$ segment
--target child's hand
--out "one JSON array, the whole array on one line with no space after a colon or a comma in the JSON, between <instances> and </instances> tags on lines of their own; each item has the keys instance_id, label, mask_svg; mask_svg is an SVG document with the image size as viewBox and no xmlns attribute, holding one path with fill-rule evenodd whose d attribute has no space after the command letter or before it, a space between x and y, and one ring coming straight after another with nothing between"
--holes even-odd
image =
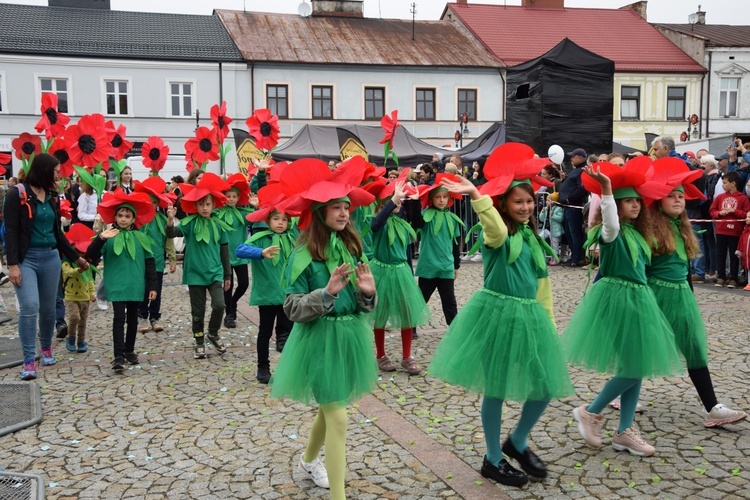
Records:
<instances>
[{"instance_id":1,"label":"child's hand","mask_svg":"<svg viewBox=\"0 0 750 500\"><path fill-rule=\"evenodd\" d=\"M264 171L271 167L267 159L257 160L259 159L253 158L252 159L253 164L257 167L259 171Z\"/></svg>"},{"instance_id":2,"label":"child's hand","mask_svg":"<svg viewBox=\"0 0 750 500\"><path fill-rule=\"evenodd\" d=\"M586 166L583 171L602 186L602 196L608 196L612 195L611 184L609 177L602 173L600 167Z\"/></svg>"},{"instance_id":3,"label":"child's hand","mask_svg":"<svg viewBox=\"0 0 750 500\"><path fill-rule=\"evenodd\" d=\"M458 278L459 271L458 269L454 269L454 280L457 280Z\"/></svg>"},{"instance_id":4,"label":"child's hand","mask_svg":"<svg viewBox=\"0 0 750 500\"><path fill-rule=\"evenodd\" d=\"M176 216L177 210L174 206L170 203L167 208L167 210L166 210L169 222L173 221L174 217Z\"/></svg>"},{"instance_id":5,"label":"child's hand","mask_svg":"<svg viewBox=\"0 0 750 500\"><path fill-rule=\"evenodd\" d=\"M469 194L472 199L479 199L481 196L476 186L467 179L459 176L456 176L461 180L457 183L446 178L442 178L441 186L447 189L449 192L463 194Z\"/></svg>"},{"instance_id":6,"label":"child's hand","mask_svg":"<svg viewBox=\"0 0 750 500\"><path fill-rule=\"evenodd\" d=\"M405 185L405 181L400 181L395 183L394 193L391 201L396 205L398 205L404 199L405 195L405 191L404 189Z\"/></svg>"},{"instance_id":7,"label":"child's hand","mask_svg":"<svg viewBox=\"0 0 750 500\"><path fill-rule=\"evenodd\" d=\"M169 264L169 272L172 273L176 272L176 268L177 268L176 264Z\"/></svg>"},{"instance_id":8,"label":"child's hand","mask_svg":"<svg viewBox=\"0 0 750 500\"><path fill-rule=\"evenodd\" d=\"M342 264L334 269L334 272L332 273L328 283L326 286L326 291L333 296L337 295L350 281L349 275L355 272L355 270L349 270L349 264Z\"/></svg>"},{"instance_id":9,"label":"child's hand","mask_svg":"<svg viewBox=\"0 0 750 500\"><path fill-rule=\"evenodd\" d=\"M229 290L231 286L231 281L229 280L224 280L224 284L223 289L225 292Z\"/></svg>"},{"instance_id":10,"label":"child's hand","mask_svg":"<svg viewBox=\"0 0 750 500\"><path fill-rule=\"evenodd\" d=\"M118 235L119 233L119 229L115 228L109 228L102 232L99 236L104 240L112 238Z\"/></svg>"},{"instance_id":11,"label":"child's hand","mask_svg":"<svg viewBox=\"0 0 750 500\"><path fill-rule=\"evenodd\" d=\"M262 256L267 259L271 259L275 257L278 253L280 248L279 246L271 246L264 248L262 252Z\"/></svg>"},{"instance_id":12,"label":"child's hand","mask_svg":"<svg viewBox=\"0 0 750 500\"><path fill-rule=\"evenodd\" d=\"M356 284L365 297L372 297L376 292L375 281L368 265L361 262L359 262L355 270L356 274Z\"/></svg>"},{"instance_id":13,"label":"child's hand","mask_svg":"<svg viewBox=\"0 0 750 500\"><path fill-rule=\"evenodd\" d=\"M149 290L148 300L151 301L155 300L157 297L157 293L155 290L151 290L150 292Z\"/></svg>"},{"instance_id":14,"label":"child's hand","mask_svg":"<svg viewBox=\"0 0 750 500\"><path fill-rule=\"evenodd\" d=\"M96 303L96 297L95 295L91 295L90 298L90 302L94 303L95 301Z\"/></svg>"},{"instance_id":15,"label":"child's hand","mask_svg":"<svg viewBox=\"0 0 750 500\"><path fill-rule=\"evenodd\" d=\"M249 196L249 205L257 209L259 204L259 202L257 194L251 192Z\"/></svg>"}]
</instances>

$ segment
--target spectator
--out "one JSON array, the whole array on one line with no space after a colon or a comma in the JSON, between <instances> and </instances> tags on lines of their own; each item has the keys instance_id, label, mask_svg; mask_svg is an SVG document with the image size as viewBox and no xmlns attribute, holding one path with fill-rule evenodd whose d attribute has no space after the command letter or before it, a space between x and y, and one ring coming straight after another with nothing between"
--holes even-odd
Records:
<instances>
[{"instance_id":1,"label":"spectator","mask_svg":"<svg viewBox=\"0 0 750 500\"><path fill-rule=\"evenodd\" d=\"M599 155L597 161L609 161L609 154L605 153L603 153Z\"/></svg>"},{"instance_id":2,"label":"spectator","mask_svg":"<svg viewBox=\"0 0 750 500\"><path fill-rule=\"evenodd\" d=\"M81 192L78 198L78 203L76 212L78 220L79 221L88 227L93 229L94 224L94 220L97 214L97 195L94 191L92 186L80 178Z\"/></svg>"},{"instance_id":3,"label":"spectator","mask_svg":"<svg viewBox=\"0 0 750 500\"><path fill-rule=\"evenodd\" d=\"M614 152L607 155L607 159L604 161L607 161L619 167L623 167L624 166L626 162L625 158L622 154L615 152Z\"/></svg>"},{"instance_id":4,"label":"spectator","mask_svg":"<svg viewBox=\"0 0 750 500\"><path fill-rule=\"evenodd\" d=\"M728 172L722 179L723 187L725 192L717 196L711 205L710 212L713 219L722 219L716 223L717 269L718 277L715 287L737 288L739 260L735 253L745 224L736 220L744 219L750 211L750 202L743 192L738 191L739 181L739 175L735 172ZM729 254L730 264L730 273L728 282L726 274L726 263L727 253Z\"/></svg>"},{"instance_id":5,"label":"spectator","mask_svg":"<svg viewBox=\"0 0 750 500\"><path fill-rule=\"evenodd\" d=\"M112 185L111 190L112 192L119 187L121 189L127 194L129 194L133 191L132 170L131 168L126 166L120 173L116 183Z\"/></svg>"},{"instance_id":6,"label":"spectator","mask_svg":"<svg viewBox=\"0 0 750 500\"><path fill-rule=\"evenodd\" d=\"M449 162L449 163L446 164L444 171L446 173L456 175L461 175L461 173L458 168L455 164Z\"/></svg>"},{"instance_id":7,"label":"spectator","mask_svg":"<svg viewBox=\"0 0 750 500\"><path fill-rule=\"evenodd\" d=\"M652 153L656 159L667 157L676 157L685 162L690 167L690 163L675 151L675 143L674 139L668 136L658 136L652 142Z\"/></svg>"},{"instance_id":8,"label":"spectator","mask_svg":"<svg viewBox=\"0 0 750 500\"><path fill-rule=\"evenodd\" d=\"M742 167L743 162L744 163L750 162L750 153L740 139L735 139L732 145L726 150L729 157L726 168L726 172L737 171L741 180L737 187L741 187L745 185L748 179L748 173L747 169Z\"/></svg>"},{"instance_id":9,"label":"spectator","mask_svg":"<svg viewBox=\"0 0 750 500\"><path fill-rule=\"evenodd\" d=\"M708 197L706 201L701 207L700 215L702 219L711 219L710 211L710 207L715 197L716 185L721 183L721 174L718 168L718 163L713 155L705 153L700 157L700 165L704 170L706 174L706 185L704 194ZM703 235L703 249L704 259L705 279L715 281L717 278L717 254L714 227L713 223L708 222L702 226L707 230ZM701 153L700 150L697 155Z\"/></svg>"},{"instance_id":10,"label":"spectator","mask_svg":"<svg viewBox=\"0 0 750 500\"><path fill-rule=\"evenodd\" d=\"M399 174L399 173L398 169L394 168L390 169L388 169L387 176L388 181L394 181L398 178Z\"/></svg>"},{"instance_id":11,"label":"spectator","mask_svg":"<svg viewBox=\"0 0 750 500\"><path fill-rule=\"evenodd\" d=\"M419 184L424 185L433 185L434 181L434 171L432 167L428 164L421 164L415 170L419 176Z\"/></svg>"},{"instance_id":12,"label":"spectator","mask_svg":"<svg viewBox=\"0 0 750 500\"><path fill-rule=\"evenodd\" d=\"M587 202L588 193L582 184L581 175L586 162L587 154L581 147L569 152L573 169L562 182L559 195L560 203L566 205L563 210L564 231L571 253L571 257L564 265L568 267L579 267L584 264L582 255L584 239L583 226L583 205Z\"/></svg>"},{"instance_id":13,"label":"spectator","mask_svg":"<svg viewBox=\"0 0 750 500\"><path fill-rule=\"evenodd\" d=\"M704 252L700 251L704 246L703 238L707 230L706 226L712 224L701 222L690 222L697 241L699 250L695 256L690 261L690 278L693 283L705 283L706 259ZM710 203L705 200L701 200L697 199L686 199L685 204L686 212L689 219L694 220L703 219L703 206L706 205L710 207ZM686 151L685 156L690 166L690 170L696 170L700 169L700 164L695 154L690 151ZM706 190L707 176L704 171L702 176L691 183L701 192L705 194Z\"/></svg>"},{"instance_id":14,"label":"spectator","mask_svg":"<svg viewBox=\"0 0 750 500\"><path fill-rule=\"evenodd\" d=\"M460 173L460 175L464 176L468 175L468 169L464 167L463 161L461 156L457 154L455 154L450 157L450 162L454 164L458 169Z\"/></svg>"},{"instance_id":15,"label":"spectator","mask_svg":"<svg viewBox=\"0 0 750 500\"><path fill-rule=\"evenodd\" d=\"M437 169L435 170L439 172L444 171L444 154L439 152L433 154L432 161L432 165Z\"/></svg>"}]
</instances>

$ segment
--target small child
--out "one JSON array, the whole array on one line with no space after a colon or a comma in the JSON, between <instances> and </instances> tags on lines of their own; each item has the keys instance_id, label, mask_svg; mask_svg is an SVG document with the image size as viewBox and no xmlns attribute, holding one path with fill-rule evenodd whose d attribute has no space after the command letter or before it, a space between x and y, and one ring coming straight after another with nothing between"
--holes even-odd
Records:
<instances>
[{"instance_id":1,"label":"small child","mask_svg":"<svg viewBox=\"0 0 750 500\"><path fill-rule=\"evenodd\" d=\"M145 289L149 291L149 300L156 299L156 275L154 258L151 252L153 244L148 236L136 229L153 219L155 210L147 194L141 193L132 193L128 195L118 189L113 193L106 193L102 201L97 207L98 212L106 224L114 223L113 227L102 232L90 245L86 254L87 260L94 262L103 257L106 270L104 277L104 286L107 300L112 302L114 311L113 330L113 340L114 356L112 367L117 373L123 370L125 361L132 365L139 364L139 357L134 353L137 330L138 308L143 299Z\"/></svg>"},{"instance_id":2,"label":"small child","mask_svg":"<svg viewBox=\"0 0 750 500\"><path fill-rule=\"evenodd\" d=\"M142 182L135 181L134 192L147 193L155 209L154 219L141 227L140 231L150 237L154 244L153 251L157 282L156 287L157 295L154 300L149 300L146 294L139 307L139 333L145 333L149 331L160 332L165 330L160 320L162 314L160 309L165 265L165 255L169 263L169 272L173 274L176 270L176 256L174 244L174 239L166 236L166 226L167 218L159 209L166 209L169 204L175 202L176 195L169 193L165 193L166 185L165 181L157 176L151 176Z\"/></svg>"},{"instance_id":3,"label":"small child","mask_svg":"<svg viewBox=\"0 0 750 500\"><path fill-rule=\"evenodd\" d=\"M66 337L66 347L69 352L87 353L86 333L90 302L96 302L94 282L92 272L95 268L90 266L86 271L65 257L62 262L62 280L64 292L65 306L67 314L68 333ZM67 239L78 251L80 256L84 256L95 235L94 231L84 224L74 223L66 234Z\"/></svg>"},{"instance_id":4,"label":"small child","mask_svg":"<svg viewBox=\"0 0 750 500\"><path fill-rule=\"evenodd\" d=\"M550 244L556 256L560 256L560 245L561 239L564 233L563 222L563 209L560 205L556 204L559 194L556 192L547 196L546 205L539 215L539 220L543 225L546 221L549 225L550 235ZM559 265L559 261L553 256L550 261L550 266L555 266Z\"/></svg>"},{"instance_id":5,"label":"small child","mask_svg":"<svg viewBox=\"0 0 750 500\"><path fill-rule=\"evenodd\" d=\"M229 289L231 281L231 268L229 256L227 232L230 227L212 215L214 209L222 207L226 201L226 197L223 193L231 188L215 173L205 172L195 186L183 183L180 187L184 194L181 200L181 208L189 215L181 221L179 226L175 226L176 208L170 204L167 209L167 222L166 231L167 237L185 237L185 255L183 263L183 284L188 285L191 306L192 330L195 343L194 348L194 359L206 359L204 331L205 322L206 292L211 296L211 313L208 325L208 340L220 355L227 351L219 336L225 305L223 292Z\"/></svg>"},{"instance_id":6,"label":"small child","mask_svg":"<svg viewBox=\"0 0 750 500\"><path fill-rule=\"evenodd\" d=\"M246 216L247 220L251 222L265 221L268 229L256 232L244 243L239 245L236 251L238 257L251 259L252 275L252 288L249 304L259 308L259 326L257 344L258 368L256 378L262 384L268 384L271 377L269 354L269 342L276 322L276 351L282 352L293 325L284 312L285 289L282 285L283 275L288 260L294 247L298 232L296 228L290 229L290 214L280 213L274 208L284 200L284 195L280 185L277 183L261 188L258 194L260 209Z\"/></svg>"}]
</instances>

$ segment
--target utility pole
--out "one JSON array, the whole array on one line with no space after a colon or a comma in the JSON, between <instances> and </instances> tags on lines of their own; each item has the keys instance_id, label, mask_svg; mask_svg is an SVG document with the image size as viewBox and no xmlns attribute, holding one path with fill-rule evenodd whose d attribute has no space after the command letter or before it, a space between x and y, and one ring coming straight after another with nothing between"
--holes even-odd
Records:
<instances>
[{"instance_id":1,"label":"utility pole","mask_svg":"<svg viewBox=\"0 0 750 500\"><path fill-rule=\"evenodd\" d=\"M410 13L412 13L412 41L415 41L415 17L417 12L416 7L416 3L412 1Z\"/></svg>"}]
</instances>

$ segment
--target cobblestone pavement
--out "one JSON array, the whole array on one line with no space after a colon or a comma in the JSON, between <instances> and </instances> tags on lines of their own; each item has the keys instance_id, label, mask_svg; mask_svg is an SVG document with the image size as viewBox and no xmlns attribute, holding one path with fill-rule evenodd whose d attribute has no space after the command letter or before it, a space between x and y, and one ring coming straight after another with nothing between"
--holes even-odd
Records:
<instances>
[{"instance_id":1,"label":"cobblestone pavement","mask_svg":"<svg viewBox=\"0 0 750 500\"><path fill-rule=\"evenodd\" d=\"M255 310L243 306L236 330L221 329L229 350L223 357L210 350L208 360L192 359L188 296L178 274L165 276L163 315L166 331L140 335L136 346L142 362L117 377L110 368L112 311L93 311L89 326L90 350L87 354L68 354L62 342L56 343L57 365L40 370L44 416L40 424L0 438L0 468L46 477L48 498L118 498L123 497L170 498L327 498L327 491L315 487L295 466L304 448L315 410L303 404L269 398L269 389L255 381ZM639 428L658 451L654 457L640 458L606 447L597 451L585 446L572 420L572 408L592 399L607 379L584 371L570 370L578 394L552 403L531 435L532 446L551 469L549 478L520 489L497 486L477 474L485 450L480 419L480 397L427 376L408 376L404 371L383 375L374 394L349 407L347 494L352 499L503 498L750 498L750 423L744 422L718 429L703 428L700 401L686 376L644 382L641 399L645 412L635 418ZM747 386L750 349L747 327L750 293L699 285L695 291L709 329L710 367L720 402L750 410ZM581 297L587 275L583 269L551 269L558 328L563 330ZM446 326L436 295L430 303L434 318L414 343L414 356L425 367ZM461 268L456 288L460 307L481 284L482 265L468 263ZM520 405L508 402L504 411L503 436L516 424ZM400 353L400 334L390 331L385 346L392 359ZM0 371L0 380L18 380L19 367ZM617 423L617 411L608 409L605 426L610 432ZM0 325L0 336L16 336L16 325ZM9 285L0 290L12 310L13 296ZM279 357L272 345L272 368Z\"/></svg>"}]
</instances>

